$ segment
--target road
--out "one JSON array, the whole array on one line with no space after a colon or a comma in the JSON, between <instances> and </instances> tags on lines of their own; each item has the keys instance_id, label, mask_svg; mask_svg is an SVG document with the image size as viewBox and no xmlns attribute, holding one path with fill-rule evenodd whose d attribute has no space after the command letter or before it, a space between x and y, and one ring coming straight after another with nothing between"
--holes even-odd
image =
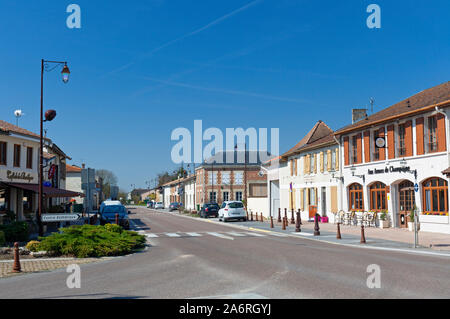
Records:
<instances>
[{"instance_id":1,"label":"road","mask_svg":"<svg viewBox=\"0 0 450 319\"><path fill-rule=\"evenodd\" d=\"M144 208L132 208L130 217L134 224L150 236L148 240L150 247L143 252L98 263L81 265L81 289L69 289L66 285L68 273L63 269L51 272L30 274L0 280L0 298L436 298L450 298L450 261L448 257L415 255L401 252L382 251L336 245L300 238L282 237L232 228L225 224L221 224L179 216L165 212L157 212ZM381 272L380 279L381 287L372 289L367 287L367 267L373 264L379 265Z\"/></svg>"}]
</instances>

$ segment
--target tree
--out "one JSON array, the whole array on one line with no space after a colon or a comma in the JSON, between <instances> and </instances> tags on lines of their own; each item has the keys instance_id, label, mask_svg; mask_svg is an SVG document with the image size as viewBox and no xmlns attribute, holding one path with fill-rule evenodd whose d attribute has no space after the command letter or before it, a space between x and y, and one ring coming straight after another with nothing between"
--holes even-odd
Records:
<instances>
[{"instance_id":1,"label":"tree","mask_svg":"<svg viewBox=\"0 0 450 319\"><path fill-rule=\"evenodd\" d=\"M100 170L96 170L96 177L100 179L101 187L102 187L102 191L105 196L105 198L110 198L111 194L111 186L113 186L117 185L118 181L118 179L116 175L111 171L104 169L98 169Z\"/></svg>"}]
</instances>

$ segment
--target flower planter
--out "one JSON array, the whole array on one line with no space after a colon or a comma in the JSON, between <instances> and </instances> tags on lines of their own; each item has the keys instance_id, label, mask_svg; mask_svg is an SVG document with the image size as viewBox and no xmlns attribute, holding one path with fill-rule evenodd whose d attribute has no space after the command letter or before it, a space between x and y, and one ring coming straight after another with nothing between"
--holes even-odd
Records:
<instances>
[{"instance_id":1,"label":"flower planter","mask_svg":"<svg viewBox=\"0 0 450 319\"><path fill-rule=\"evenodd\" d=\"M412 232L414 232L414 222L408 222L408 230ZM417 223L417 230L420 231L420 223Z\"/></svg>"},{"instance_id":2,"label":"flower planter","mask_svg":"<svg viewBox=\"0 0 450 319\"><path fill-rule=\"evenodd\" d=\"M385 228L389 228L390 226L389 220L381 220L377 221L379 222L379 228L383 229Z\"/></svg>"}]
</instances>

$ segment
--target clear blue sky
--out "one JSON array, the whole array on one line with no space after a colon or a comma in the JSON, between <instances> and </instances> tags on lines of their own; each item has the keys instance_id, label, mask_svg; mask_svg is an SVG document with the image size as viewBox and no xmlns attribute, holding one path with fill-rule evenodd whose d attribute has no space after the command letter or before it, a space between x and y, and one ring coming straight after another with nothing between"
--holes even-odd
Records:
<instances>
[{"instance_id":1,"label":"clear blue sky","mask_svg":"<svg viewBox=\"0 0 450 319\"><path fill-rule=\"evenodd\" d=\"M351 121L351 107L368 107L370 97L375 97L375 110L388 106L419 91L449 80L450 62L450 4L449 0L417 1L373 1L217 0L175 1L164 0L132 1L43 0L39 1L0 1L0 118L14 123L13 111L21 107L26 114L20 121L21 126L37 132L39 127L40 59L68 60L72 75L68 85L61 84L59 70L45 74L45 108L56 108L58 115L54 122L47 124L49 136L71 156L75 165L85 161L89 167L110 169L116 173L122 188L129 189L131 184L142 187L160 171L175 169L169 154L174 143L170 141L171 131L177 127L193 128L193 119L202 119L204 127L276 127L280 128L280 152L290 149L320 118L334 130L346 125ZM76 2L82 9L82 28L78 30L66 28L66 6ZM371 2L381 6L382 29L368 29L366 8Z\"/></svg>"}]
</instances>

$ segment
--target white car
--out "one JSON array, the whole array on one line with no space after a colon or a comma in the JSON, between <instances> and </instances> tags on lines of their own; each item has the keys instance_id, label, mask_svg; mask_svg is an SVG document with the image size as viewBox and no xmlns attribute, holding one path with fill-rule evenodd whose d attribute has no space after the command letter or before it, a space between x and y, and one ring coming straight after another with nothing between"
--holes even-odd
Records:
<instances>
[{"instance_id":1,"label":"white car","mask_svg":"<svg viewBox=\"0 0 450 319\"><path fill-rule=\"evenodd\" d=\"M246 212L243 203L240 201L227 201L223 203L218 213L219 217L219 221L223 221L226 222L230 220L239 220L246 221L247 217L246 216Z\"/></svg>"},{"instance_id":2,"label":"white car","mask_svg":"<svg viewBox=\"0 0 450 319\"><path fill-rule=\"evenodd\" d=\"M158 202L156 203L155 204L154 209L163 209L164 207L163 203L162 202Z\"/></svg>"}]
</instances>

